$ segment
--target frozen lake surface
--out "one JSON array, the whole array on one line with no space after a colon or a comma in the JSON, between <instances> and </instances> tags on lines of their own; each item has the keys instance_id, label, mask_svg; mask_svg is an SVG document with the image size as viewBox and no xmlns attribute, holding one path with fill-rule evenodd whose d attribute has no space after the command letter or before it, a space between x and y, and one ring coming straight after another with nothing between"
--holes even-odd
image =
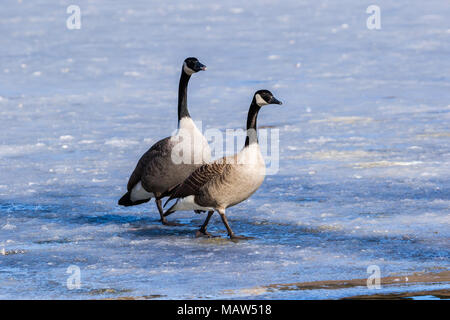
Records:
<instances>
[{"instance_id":1,"label":"frozen lake surface","mask_svg":"<svg viewBox=\"0 0 450 320\"><path fill-rule=\"evenodd\" d=\"M367 266L378 265L383 276L450 270L450 6L444 1L376 1L381 9L381 30L368 30L366 25L368 1L229 1L225 3L180 1L118 3L78 0L82 15L80 31L66 29L67 7L74 1L38 1L9 1L0 11L0 252L0 298L46 298L85 299L110 297L311 299L337 298L374 292L364 287L335 289L285 290L263 290L264 286L283 283L367 278ZM203 120L203 128L243 128L252 93L258 89L269 89L285 104L261 110L258 124L280 129L280 160L278 173L267 177L263 185L249 200L228 210L229 222L236 233L256 238L236 243L227 240L225 230L218 216L214 215L208 231L223 236L218 239L196 239L193 234L206 216L181 211L169 217L187 225L179 227L161 226L154 203L124 209L116 204L139 157L156 141L171 134L176 125L177 86L182 60L193 55L208 66L208 70L192 77L189 87L189 109L194 120ZM449 288L448 282L438 284L383 287L379 292ZM70 290L65 286L70 264L81 269L81 289Z\"/></svg>"}]
</instances>

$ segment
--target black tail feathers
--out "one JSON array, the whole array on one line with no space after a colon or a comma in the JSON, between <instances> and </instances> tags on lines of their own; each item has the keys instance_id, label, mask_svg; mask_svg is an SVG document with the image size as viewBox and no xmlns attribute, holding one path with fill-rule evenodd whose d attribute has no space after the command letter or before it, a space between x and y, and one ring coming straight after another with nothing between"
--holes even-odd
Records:
<instances>
[{"instance_id":1,"label":"black tail feathers","mask_svg":"<svg viewBox=\"0 0 450 320\"><path fill-rule=\"evenodd\" d=\"M148 202L151 198L148 199L140 200L133 202L130 197L130 192L127 192L126 194L122 196L120 200L118 202L119 205L126 206L132 206L137 205Z\"/></svg>"}]
</instances>

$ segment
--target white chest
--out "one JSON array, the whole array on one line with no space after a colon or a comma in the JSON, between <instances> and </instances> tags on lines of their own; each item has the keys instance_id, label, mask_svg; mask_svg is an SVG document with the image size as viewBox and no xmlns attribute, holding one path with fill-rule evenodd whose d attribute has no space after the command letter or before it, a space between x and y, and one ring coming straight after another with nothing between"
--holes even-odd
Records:
<instances>
[{"instance_id":1,"label":"white chest","mask_svg":"<svg viewBox=\"0 0 450 320\"><path fill-rule=\"evenodd\" d=\"M248 165L245 169L251 174L260 174L265 175L265 163L261 153L259 145L256 143L254 143L241 150L237 157L238 164Z\"/></svg>"},{"instance_id":2,"label":"white chest","mask_svg":"<svg viewBox=\"0 0 450 320\"><path fill-rule=\"evenodd\" d=\"M210 148L206 139L191 118L186 117L181 119L179 128L176 134L170 138L174 146L172 150L172 161L177 164L196 164L200 165L204 163L210 162L211 154Z\"/></svg>"}]
</instances>

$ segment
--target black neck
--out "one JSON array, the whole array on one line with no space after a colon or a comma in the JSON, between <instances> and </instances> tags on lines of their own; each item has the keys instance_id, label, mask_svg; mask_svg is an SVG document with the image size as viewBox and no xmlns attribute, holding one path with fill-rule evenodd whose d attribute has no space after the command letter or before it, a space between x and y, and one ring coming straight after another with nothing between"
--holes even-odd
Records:
<instances>
[{"instance_id":1,"label":"black neck","mask_svg":"<svg viewBox=\"0 0 450 320\"><path fill-rule=\"evenodd\" d=\"M184 69L182 69L179 85L178 98L178 121L185 117L190 117L187 106L187 89L190 76L184 72Z\"/></svg>"},{"instance_id":2,"label":"black neck","mask_svg":"<svg viewBox=\"0 0 450 320\"><path fill-rule=\"evenodd\" d=\"M260 108L261 107L256 104L255 98L254 98L250 106L247 119L247 135L245 143L245 146L248 146L253 143L258 143L257 134L257 118Z\"/></svg>"}]
</instances>

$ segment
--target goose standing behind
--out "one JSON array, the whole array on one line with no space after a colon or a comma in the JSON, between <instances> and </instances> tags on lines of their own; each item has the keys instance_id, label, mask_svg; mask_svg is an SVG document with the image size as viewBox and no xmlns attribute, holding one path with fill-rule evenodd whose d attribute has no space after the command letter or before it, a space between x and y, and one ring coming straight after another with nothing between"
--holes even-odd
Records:
<instances>
[{"instance_id":1,"label":"goose standing behind","mask_svg":"<svg viewBox=\"0 0 450 320\"><path fill-rule=\"evenodd\" d=\"M187 106L187 89L189 80L192 74L207 68L194 57L185 59L182 69L179 83L178 102L178 131L174 136L168 137L157 142L141 157L127 184L127 193L119 200L118 205L131 206L141 204L147 202L153 197L155 198L157 207L161 218L161 222L165 225L178 225L175 223L170 223L163 215L163 211L161 203L161 199L167 191L183 181L198 167L210 161L211 153L208 143L191 118ZM177 158L177 154L179 155L183 154L184 158Z\"/></svg>"},{"instance_id":2,"label":"goose standing behind","mask_svg":"<svg viewBox=\"0 0 450 320\"><path fill-rule=\"evenodd\" d=\"M209 221L215 210L219 213L231 239L243 239L247 237L236 236L230 227L225 214L226 209L247 199L261 186L265 176L265 165L257 139L257 115L262 106L270 104L283 104L267 90L260 90L255 93L249 109L247 121L247 135L244 148L237 154L219 159L209 164L205 164L196 170L181 184L172 191L170 197L166 203L172 199L178 198L177 202L163 215L166 216L176 211L191 210L204 210L208 211L207 217L196 236L211 236L206 230Z\"/></svg>"}]
</instances>

